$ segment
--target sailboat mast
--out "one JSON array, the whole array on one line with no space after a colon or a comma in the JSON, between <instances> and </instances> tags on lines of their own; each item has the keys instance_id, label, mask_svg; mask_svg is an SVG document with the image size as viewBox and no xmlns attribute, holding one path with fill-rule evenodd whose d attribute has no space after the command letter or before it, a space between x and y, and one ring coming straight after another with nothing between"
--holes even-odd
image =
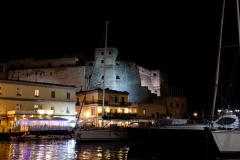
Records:
<instances>
[{"instance_id":1,"label":"sailboat mast","mask_svg":"<svg viewBox=\"0 0 240 160\"><path fill-rule=\"evenodd\" d=\"M239 17L239 3L238 0L236 0L236 10L237 10L237 23L238 23L238 38L239 38L239 41L238 41L238 47L240 47L240 17ZM240 48L239 48L240 49Z\"/></svg>"},{"instance_id":2,"label":"sailboat mast","mask_svg":"<svg viewBox=\"0 0 240 160\"><path fill-rule=\"evenodd\" d=\"M212 115L212 121L214 117L214 115L216 100L218 85L219 74L220 58L221 51L222 39L223 22L224 18L225 1L226 0L223 0L222 11L221 24L220 28L219 43L218 54L217 61L217 65L215 79L214 94L213 100Z\"/></svg>"},{"instance_id":3,"label":"sailboat mast","mask_svg":"<svg viewBox=\"0 0 240 160\"><path fill-rule=\"evenodd\" d=\"M106 29L105 33L106 31L105 39L105 43L104 58L104 70L103 85L103 90L102 105L102 116L104 116L104 108L105 94L105 87L106 73L106 57L107 43L107 38L108 24L110 22L106 21ZM102 119L102 128L104 126L103 117Z\"/></svg>"}]
</instances>

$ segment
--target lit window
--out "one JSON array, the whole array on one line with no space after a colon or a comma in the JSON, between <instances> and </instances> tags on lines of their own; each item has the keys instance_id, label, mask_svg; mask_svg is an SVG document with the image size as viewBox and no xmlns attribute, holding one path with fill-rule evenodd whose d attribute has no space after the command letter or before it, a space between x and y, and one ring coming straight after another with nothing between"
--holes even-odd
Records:
<instances>
[{"instance_id":1,"label":"lit window","mask_svg":"<svg viewBox=\"0 0 240 160\"><path fill-rule=\"evenodd\" d=\"M20 88L17 88L17 95L19 95L20 96L22 91L21 90Z\"/></svg>"},{"instance_id":2,"label":"lit window","mask_svg":"<svg viewBox=\"0 0 240 160\"><path fill-rule=\"evenodd\" d=\"M67 95L67 99L70 99L70 93L68 91Z\"/></svg>"},{"instance_id":3,"label":"lit window","mask_svg":"<svg viewBox=\"0 0 240 160\"><path fill-rule=\"evenodd\" d=\"M146 109L143 109L143 114L145 117L146 113Z\"/></svg>"},{"instance_id":4,"label":"lit window","mask_svg":"<svg viewBox=\"0 0 240 160\"><path fill-rule=\"evenodd\" d=\"M34 110L37 110L38 109L38 105L34 105Z\"/></svg>"},{"instance_id":5,"label":"lit window","mask_svg":"<svg viewBox=\"0 0 240 160\"><path fill-rule=\"evenodd\" d=\"M51 98L55 98L55 91L52 91L51 94Z\"/></svg>"},{"instance_id":6,"label":"lit window","mask_svg":"<svg viewBox=\"0 0 240 160\"><path fill-rule=\"evenodd\" d=\"M35 90L35 97L38 97L39 95L39 90Z\"/></svg>"},{"instance_id":7,"label":"lit window","mask_svg":"<svg viewBox=\"0 0 240 160\"><path fill-rule=\"evenodd\" d=\"M95 108L93 108L95 107L91 108L91 115L95 115Z\"/></svg>"}]
</instances>

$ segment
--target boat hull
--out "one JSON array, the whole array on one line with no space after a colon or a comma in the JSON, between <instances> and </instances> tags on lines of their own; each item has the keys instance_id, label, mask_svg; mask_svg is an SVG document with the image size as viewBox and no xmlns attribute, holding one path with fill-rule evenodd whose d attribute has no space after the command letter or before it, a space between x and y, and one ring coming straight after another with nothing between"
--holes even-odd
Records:
<instances>
[{"instance_id":1,"label":"boat hull","mask_svg":"<svg viewBox=\"0 0 240 160\"><path fill-rule=\"evenodd\" d=\"M95 129L91 130L75 130L75 139L78 141L113 141L124 140L128 138L128 136L127 131L123 130L119 130L103 129Z\"/></svg>"},{"instance_id":2,"label":"boat hull","mask_svg":"<svg viewBox=\"0 0 240 160\"><path fill-rule=\"evenodd\" d=\"M216 144L218 148L221 153L240 153L240 130L214 130L216 131L211 131L211 133Z\"/></svg>"}]
</instances>

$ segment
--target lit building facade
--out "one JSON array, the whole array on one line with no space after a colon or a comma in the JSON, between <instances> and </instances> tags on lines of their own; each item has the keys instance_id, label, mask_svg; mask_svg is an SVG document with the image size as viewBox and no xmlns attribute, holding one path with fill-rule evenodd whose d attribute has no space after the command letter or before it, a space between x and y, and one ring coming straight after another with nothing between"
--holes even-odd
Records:
<instances>
[{"instance_id":1,"label":"lit building facade","mask_svg":"<svg viewBox=\"0 0 240 160\"><path fill-rule=\"evenodd\" d=\"M76 87L72 86L60 85L44 83L28 82L24 81L6 80L0 80L0 118L1 130L21 130L20 121L27 125L23 120L27 120L31 121L32 126L37 125L35 126L45 125L41 122L46 122L48 119L48 125L56 125L60 123L58 122L63 122L66 128L66 119L68 127L71 120L76 120L75 113L75 103ZM49 121L55 122L53 124L49 124ZM49 127L45 130L50 129Z\"/></svg>"}]
</instances>

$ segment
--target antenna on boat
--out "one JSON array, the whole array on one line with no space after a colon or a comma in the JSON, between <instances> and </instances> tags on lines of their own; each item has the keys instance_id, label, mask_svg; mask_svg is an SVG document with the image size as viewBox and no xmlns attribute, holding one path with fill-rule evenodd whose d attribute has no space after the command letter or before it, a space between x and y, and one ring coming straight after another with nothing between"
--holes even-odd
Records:
<instances>
[{"instance_id":1,"label":"antenna on boat","mask_svg":"<svg viewBox=\"0 0 240 160\"><path fill-rule=\"evenodd\" d=\"M104 100L105 96L105 86L106 72L106 57L107 43L107 37L108 23L110 22L106 21L106 29L105 34L106 32L105 39L105 43L104 58L104 69L103 84L103 90L102 105L102 116L104 116L104 104L105 98ZM104 122L102 117L102 127L104 127Z\"/></svg>"},{"instance_id":2,"label":"antenna on boat","mask_svg":"<svg viewBox=\"0 0 240 160\"><path fill-rule=\"evenodd\" d=\"M216 72L215 79L214 94L213 100L212 115L212 120L213 122L215 108L216 100L218 85L219 74L220 58L221 51L222 39L223 22L224 18L224 12L225 4L225 0L223 0L222 11L221 24L220 28L219 41L218 55L217 59L217 63Z\"/></svg>"}]
</instances>

